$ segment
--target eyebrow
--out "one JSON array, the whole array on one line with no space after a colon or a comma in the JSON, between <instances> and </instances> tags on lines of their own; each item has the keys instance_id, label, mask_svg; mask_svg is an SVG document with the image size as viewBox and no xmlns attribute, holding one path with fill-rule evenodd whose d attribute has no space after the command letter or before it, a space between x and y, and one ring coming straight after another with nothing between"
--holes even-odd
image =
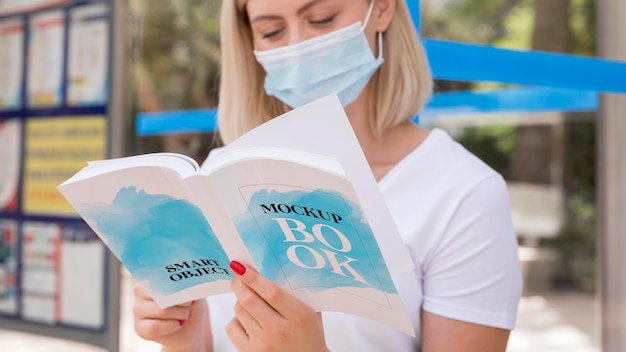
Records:
<instances>
[{"instance_id":1,"label":"eyebrow","mask_svg":"<svg viewBox=\"0 0 626 352\"><path fill-rule=\"evenodd\" d=\"M314 6L322 2L325 2L329 0L313 0L307 3L296 11L297 15L300 16ZM270 20L281 19L281 16L273 15L260 15L255 17L249 22L252 23L264 20Z\"/></svg>"},{"instance_id":2,"label":"eyebrow","mask_svg":"<svg viewBox=\"0 0 626 352\"><path fill-rule=\"evenodd\" d=\"M303 6L299 9L297 11L298 16L302 15L304 13L317 4L322 2L326 2L328 0L313 0Z\"/></svg>"}]
</instances>

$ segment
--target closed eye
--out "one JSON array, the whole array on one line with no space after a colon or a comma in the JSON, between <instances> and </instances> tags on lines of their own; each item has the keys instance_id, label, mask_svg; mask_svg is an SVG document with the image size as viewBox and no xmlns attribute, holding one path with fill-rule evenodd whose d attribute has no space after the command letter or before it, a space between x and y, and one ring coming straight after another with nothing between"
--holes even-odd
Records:
<instances>
[{"instance_id":1,"label":"closed eye","mask_svg":"<svg viewBox=\"0 0 626 352\"><path fill-rule=\"evenodd\" d=\"M262 39L271 39L275 38L279 35L284 31L284 27L267 33L265 33L262 35Z\"/></svg>"},{"instance_id":2,"label":"closed eye","mask_svg":"<svg viewBox=\"0 0 626 352\"><path fill-rule=\"evenodd\" d=\"M335 19L336 15L335 13L334 15L318 20L310 20L309 23L313 25L324 25L329 24Z\"/></svg>"}]
</instances>

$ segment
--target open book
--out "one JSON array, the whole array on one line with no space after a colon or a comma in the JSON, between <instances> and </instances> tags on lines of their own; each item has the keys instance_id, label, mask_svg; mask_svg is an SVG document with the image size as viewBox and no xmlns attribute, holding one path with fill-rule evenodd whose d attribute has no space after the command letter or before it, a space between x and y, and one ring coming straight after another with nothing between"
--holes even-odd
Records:
<instances>
[{"instance_id":1,"label":"open book","mask_svg":"<svg viewBox=\"0 0 626 352\"><path fill-rule=\"evenodd\" d=\"M350 313L381 322L413 336L414 331L390 276L412 270L413 263L395 225L339 100L334 94L277 117L254 129L212 155L201 167L191 158L171 153L156 153L92 162L58 187L60 191L138 282L145 285L158 305L163 308L215 294L229 292L232 276L228 262L236 260L256 268L263 275L318 311L329 310Z\"/></svg>"}]
</instances>

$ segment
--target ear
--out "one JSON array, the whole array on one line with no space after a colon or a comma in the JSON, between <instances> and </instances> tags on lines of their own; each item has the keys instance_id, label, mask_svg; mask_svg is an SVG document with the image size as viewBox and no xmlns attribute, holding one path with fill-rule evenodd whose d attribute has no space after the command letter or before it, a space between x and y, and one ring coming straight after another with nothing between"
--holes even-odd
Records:
<instances>
[{"instance_id":1,"label":"ear","mask_svg":"<svg viewBox=\"0 0 626 352\"><path fill-rule=\"evenodd\" d=\"M376 32L385 32L389 27L391 22L394 17L396 10L397 0L371 0L375 2L373 12L372 16L373 16L376 22Z\"/></svg>"}]
</instances>

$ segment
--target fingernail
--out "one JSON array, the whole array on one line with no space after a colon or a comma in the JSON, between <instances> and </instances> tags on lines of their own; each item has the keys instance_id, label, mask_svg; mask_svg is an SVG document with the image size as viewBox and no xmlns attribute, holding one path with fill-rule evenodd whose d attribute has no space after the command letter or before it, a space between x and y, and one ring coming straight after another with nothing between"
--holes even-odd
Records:
<instances>
[{"instance_id":1,"label":"fingernail","mask_svg":"<svg viewBox=\"0 0 626 352\"><path fill-rule=\"evenodd\" d=\"M231 261L230 263L230 267L236 274L240 276L244 275L246 271L246 267L242 264L237 261Z\"/></svg>"},{"instance_id":2,"label":"fingernail","mask_svg":"<svg viewBox=\"0 0 626 352\"><path fill-rule=\"evenodd\" d=\"M179 326L181 326L181 327L185 324L185 320L179 320Z\"/></svg>"}]
</instances>

